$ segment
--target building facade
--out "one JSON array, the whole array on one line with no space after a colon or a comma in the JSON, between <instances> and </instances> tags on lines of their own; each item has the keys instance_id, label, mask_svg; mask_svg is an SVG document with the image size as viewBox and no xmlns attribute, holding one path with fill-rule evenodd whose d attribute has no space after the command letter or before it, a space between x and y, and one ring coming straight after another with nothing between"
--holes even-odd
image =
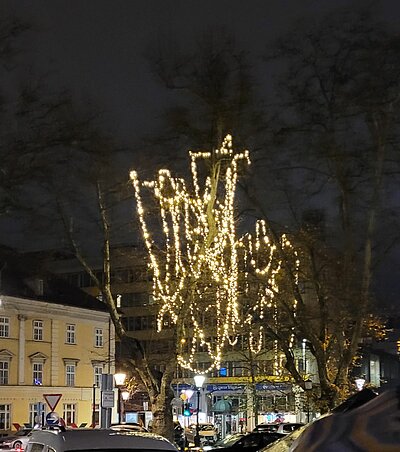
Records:
<instances>
[{"instance_id":1,"label":"building facade","mask_svg":"<svg viewBox=\"0 0 400 452\"><path fill-rule=\"evenodd\" d=\"M100 382L102 373L114 373L114 363L113 358L115 351L114 330L110 322L109 315L102 307L83 307L28 298L2 295L0 307L0 432L13 430L25 425L33 426L43 421L47 413L51 411L54 403L58 402L54 410L71 426L90 425L99 418Z\"/></svg>"}]
</instances>

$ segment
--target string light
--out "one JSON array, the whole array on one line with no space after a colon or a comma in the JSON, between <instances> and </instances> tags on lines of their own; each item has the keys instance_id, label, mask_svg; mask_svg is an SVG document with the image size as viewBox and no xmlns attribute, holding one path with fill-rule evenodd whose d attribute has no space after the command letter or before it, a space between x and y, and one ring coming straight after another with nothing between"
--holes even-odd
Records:
<instances>
[{"instance_id":1,"label":"string light","mask_svg":"<svg viewBox=\"0 0 400 452\"><path fill-rule=\"evenodd\" d=\"M159 307L157 322L158 331L171 322L176 325L178 350L177 361L180 366L198 373L205 373L220 366L225 343L236 343L238 329L246 323L252 324L252 318L264 318L268 316L278 322L275 296L278 292L277 276L281 270L281 262L277 257L276 248L269 239L265 222L260 220L256 223L254 236L247 234L241 238L237 237L234 209L239 164L250 165L249 152L245 151L237 153L233 151L231 135L227 135L220 148L212 152L190 152L191 186L187 185L184 179L172 176L169 170L161 169L153 181L140 181L137 173L133 170L130 175L134 189L137 211L145 245L149 256L149 266L153 274L153 296ZM240 286L244 285L244 295L250 296L250 274L256 274L260 281L257 295L252 302L252 311L244 320L240 314L243 310ZM148 191L156 204L161 226L151 236L149 224L151 215L144 210L144 190ZM250 333L249 346L257 353L263 345L264 332L261 324L258 330ZM210 364L208 368L195 368L196 352L200 349L208 354ZM211 168L201 187L199 166L206 164ZM287 236L281 238L281 247L292 249ZM275 363L281 359L277 348Z\"/></svg>"}]
</instances>

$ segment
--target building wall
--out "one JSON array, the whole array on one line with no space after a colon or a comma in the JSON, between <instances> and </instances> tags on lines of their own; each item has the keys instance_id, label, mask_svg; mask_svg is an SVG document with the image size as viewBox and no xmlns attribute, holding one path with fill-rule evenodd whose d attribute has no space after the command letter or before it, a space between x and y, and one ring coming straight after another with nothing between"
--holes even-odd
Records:
<instances>
[{"instance_id":1,"label":"building wall","mask_svg":"<svg viewBox=\"0 0 400 452\"><path fill-rule=\"evenodd\" d=\"M82 422L90 425L92 417L93 395L93 386L95 382L95 367L100 368L103 373L114 373L115 340L114 329L109 321L109 314L104 312L26 299L3 296L0 308L0 319L9 319L9 329L8 336L0 329L0 366L9 365L7 382L1 380L1 368L0 372L0 426L0 430L8 430L15 423L21 425L32 422L32 405L42 403L46 405L44 394L63 394L55 411L62 417L65 409L69 412L68 419L79 426ZM95 330L102 331L102 344L96 343ZM41 335L34 337L34 321L38 332L38 321L42 328ZM69 344L67 339L67 324L76 335L69 336ZM95 403L99 405L100 391L96 391ZM34 370L42 369L42 373L36 373L37 378L34 382ZM67 385L67 368L72 371ZM46 406L45 412L49 412L50 408Z\"/></svg>"}]
</instances>

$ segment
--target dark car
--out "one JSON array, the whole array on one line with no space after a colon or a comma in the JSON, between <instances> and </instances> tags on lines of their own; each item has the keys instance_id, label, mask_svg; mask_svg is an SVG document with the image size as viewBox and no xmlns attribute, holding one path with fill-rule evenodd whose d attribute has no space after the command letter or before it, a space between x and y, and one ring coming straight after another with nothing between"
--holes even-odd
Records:
<instances>
[{"instance_id":1,"label":"dark car","mask_svg":"<svg viewBox=\"0 0 400 452\"><path fill-rule=\"evenodd\" d=\"M180 450L184 450L187 445L186 435L185 434L185 430L178 421L174 421L174 441Z\"/></svg>"},{"instance_id":2,"label":"dark car","mask_svg":"<svg viewBox=\"0 0 400 452\"><path fill-rule=\"evenodd\" d=\"M279 433L272 432L252 432L247 434L242 434L240 433L231 435L218 442L213 447L207 447L207 450L222 452L234 452L238 451L253 452L257 452L267 445L285 436Z\"/></svg>"}]
</instances>

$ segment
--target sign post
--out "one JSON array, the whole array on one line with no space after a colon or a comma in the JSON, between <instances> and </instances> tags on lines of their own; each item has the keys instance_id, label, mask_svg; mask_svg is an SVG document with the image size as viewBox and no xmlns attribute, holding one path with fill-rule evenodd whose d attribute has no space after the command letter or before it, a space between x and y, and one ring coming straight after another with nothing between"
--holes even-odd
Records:
<instances>
[{"instance_id":1,"label":"sign post","mask_svg":"<svg viewBox=\"0 0 400 452\"><path fill-rule=\"evenodd\" d=\"M109 428L111 424L111 416L112 408L114 405L114 394L113 390L114 386L113 379L113 374L102 374L101 379L101 409L100 428Z\"/></svg>"}]
</instances>

